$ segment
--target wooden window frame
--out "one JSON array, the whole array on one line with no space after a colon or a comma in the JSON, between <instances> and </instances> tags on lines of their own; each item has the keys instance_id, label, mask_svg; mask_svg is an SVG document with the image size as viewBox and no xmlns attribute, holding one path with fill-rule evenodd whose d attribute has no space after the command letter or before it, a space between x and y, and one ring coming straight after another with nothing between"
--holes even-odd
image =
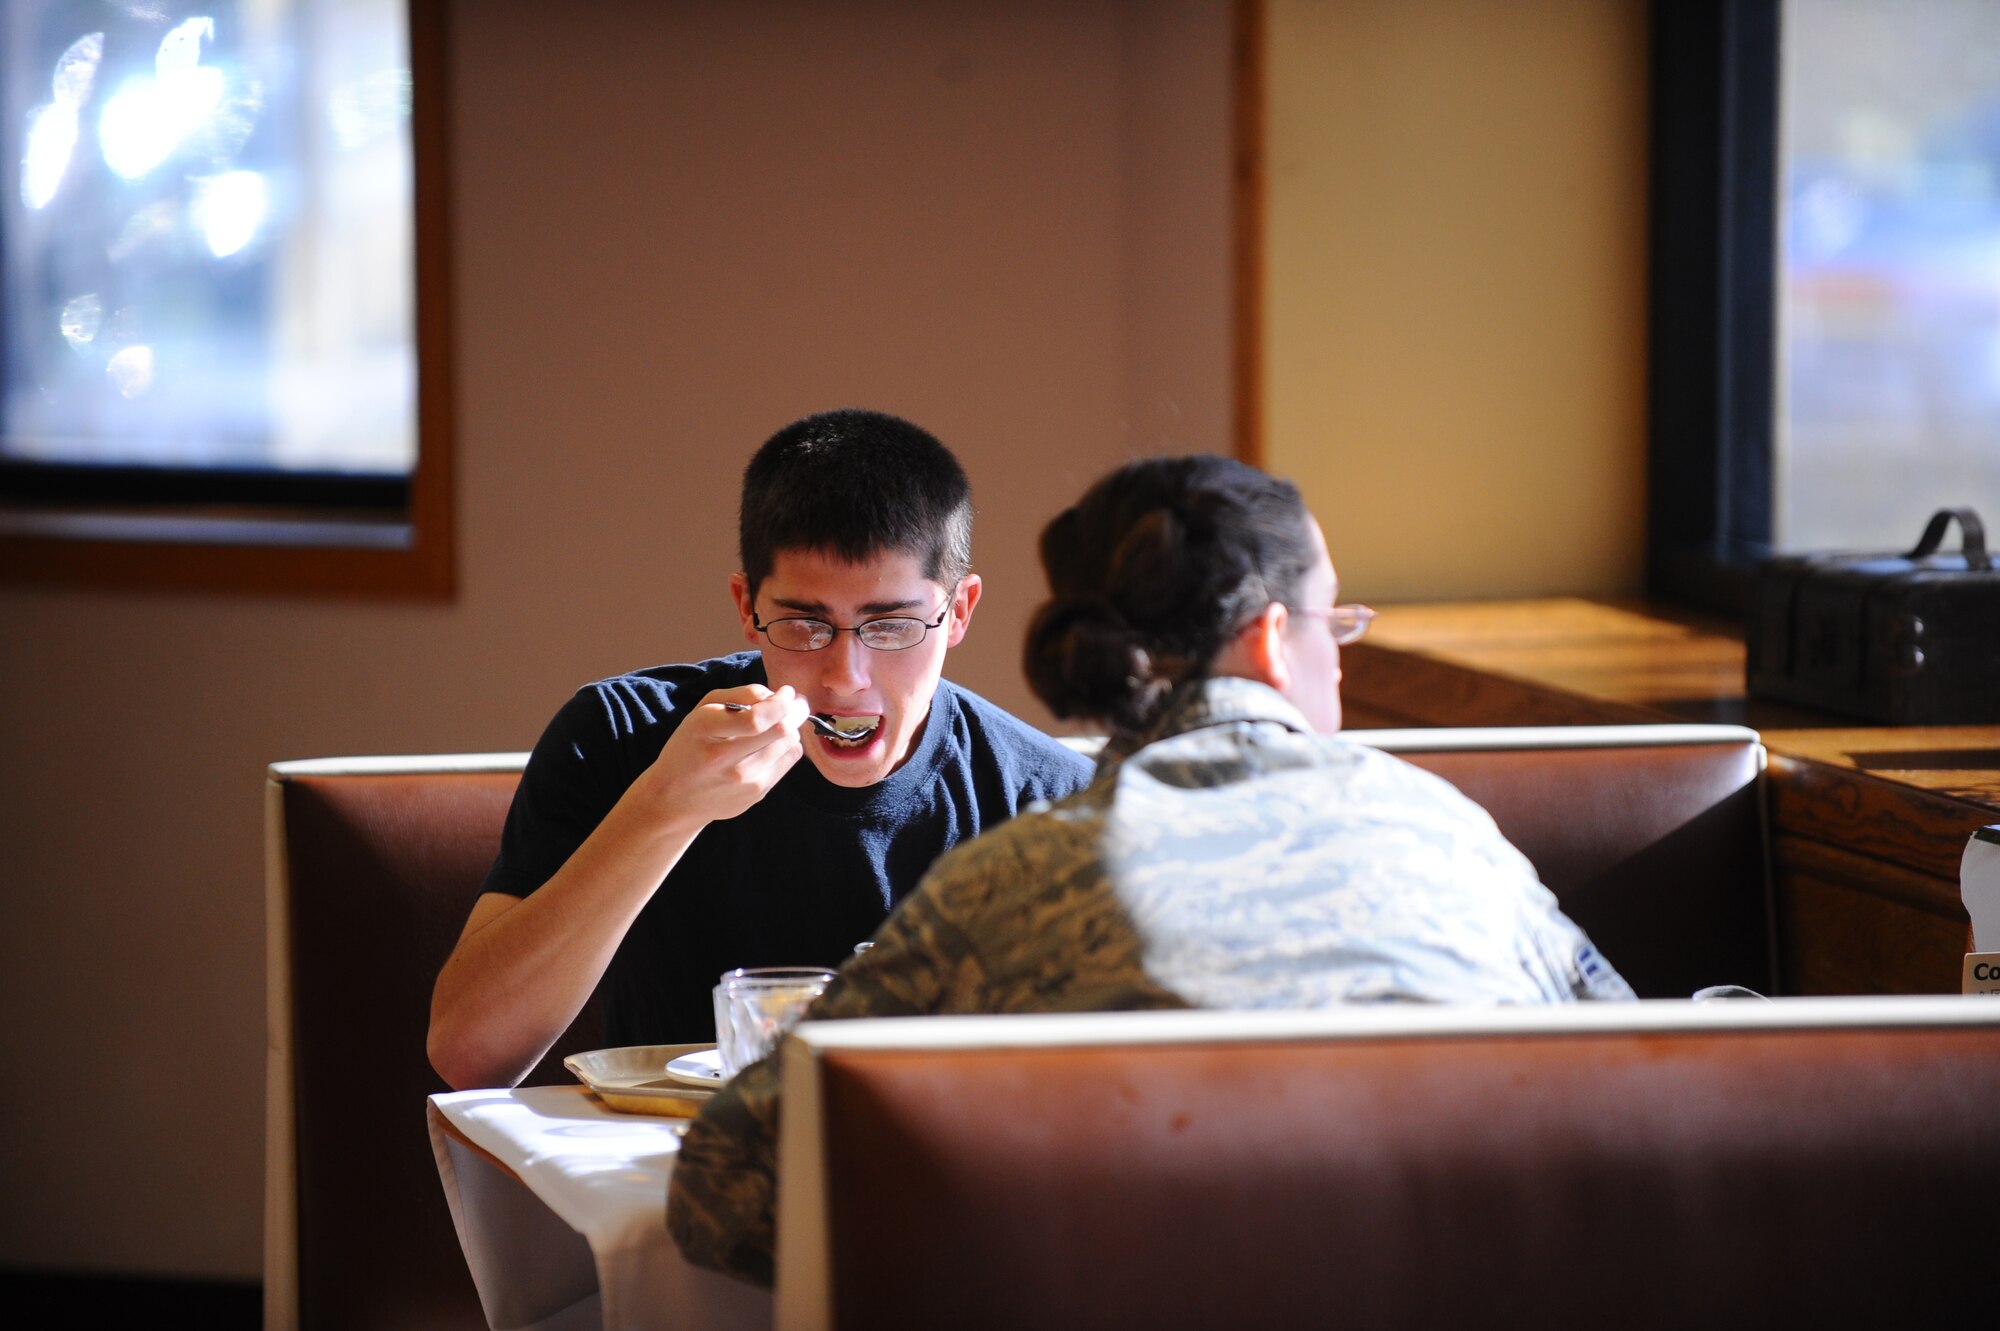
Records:
<instances>
[{"instance_id":1,"label":"wooden window frame","mask_svg":"<svg viewBox=\"0 0 2000 1331\"><path fill-rule=\"evenodd\" d=\"M1263 398L1266 169L1269 22L1265 0L1234 0L1232 7L1232 277L1232 441L1235 457L1253 466L1264 467L1266 446Z\"/></svg>"},{"instance_id":2,"label":"wooden window frame","mask_svg":"<svg viewBox=\"0 0 2000 1331\"><path fill-rule=\"evenodd\" d=\"M1647 592L1654 598L1723 613L1743 611L1755 563L1770 552L1776 407L1781 0L1652 0L1649 307Z\"/></svg>"},{"instance_id":3,"label":"wooden window frame","mask_svg":"<svg viewBox=\"0 0 2000 1331\"><path fill-rule=\"evenodd\" d=\"M0 583L12 585L210 591L446 600L455 589L451 311L447 128L449 111L444 0L406 0L411 68L418 451L403 510L385 518L332 507L210 502L113 509L82 504L15 506L0 510Z\"/></svg>"}]
</instances>

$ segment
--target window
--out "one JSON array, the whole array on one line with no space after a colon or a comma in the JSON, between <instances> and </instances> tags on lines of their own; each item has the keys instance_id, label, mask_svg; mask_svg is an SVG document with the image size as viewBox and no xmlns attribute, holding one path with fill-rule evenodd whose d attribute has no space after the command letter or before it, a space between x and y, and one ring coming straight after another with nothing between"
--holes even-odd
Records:
<instances>
[{"instance_id":1,"label":"window","mask_svg":"<svg viewBox=\"0 0 2000 1331\"><path fill-rule=\"evenodd\" d=\"M6 173L0 221L0 560L16 577L441 594L450 588L446 427L439 248L414 219L439 213L437 5L431 0L40 1L6 7L0 77L0 141Z\"/></svg>"},{"instance_id":2,"label":"window","mask_svg":"<svg viewBox=\"0 0 2000 1331\"><path fill-rule=\"evenodd\" d=\"M1779 357L1772 544L1779 548L1906 548L1940 506L1987 501L2000 500L2000 7L1989 0L1789 0L1783 15L1780 80Z\"/></svg>"},{"instance_id":3,"label":"window","mask_svg":"<svg viewBox=\"0 0 2000 1331\"><path fill-rule=\"evenodd\" d=\"M1652 594L1723 610L1740 609L1754 562L1781 548L1906 549L1937 507L2000 504L2000 7L1981 0L1654 0L1650 434L1648 578Z\"/></svg>"}]
</instances>

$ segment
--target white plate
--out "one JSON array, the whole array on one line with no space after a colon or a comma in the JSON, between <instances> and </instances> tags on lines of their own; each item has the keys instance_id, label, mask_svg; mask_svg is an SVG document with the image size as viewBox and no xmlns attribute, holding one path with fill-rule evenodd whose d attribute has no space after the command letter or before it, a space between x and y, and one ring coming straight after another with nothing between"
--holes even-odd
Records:
<instances>
[{"instance_id":1,"label":"white plate","mask_svg":"<svg viewBox=\"0 0 2000 1331\"><path fill-rule=\"evenodd\" d=\"M725 1080L720 1064L720 1051L712 1047L685 1053L665 1063L665 1071L669 1077L689 1085L713 1088L721 1086Z\"/></svg>"},{"instance_id":2,"label":"white plate","mask_svg":"<svg viewBox=\"0 0 2000 1331\"><path fill-rule=\"evenodd\" d=\"M706 1051L713 1057L714 1046L681 1044L615 1048L571 1055L563 1063L580 1081L610 1107L623 1112L691 1118L710 1097L718 1082L695 1083L665 1074L666 1063L682 1056Z\"/></svg>"}]
</instances>

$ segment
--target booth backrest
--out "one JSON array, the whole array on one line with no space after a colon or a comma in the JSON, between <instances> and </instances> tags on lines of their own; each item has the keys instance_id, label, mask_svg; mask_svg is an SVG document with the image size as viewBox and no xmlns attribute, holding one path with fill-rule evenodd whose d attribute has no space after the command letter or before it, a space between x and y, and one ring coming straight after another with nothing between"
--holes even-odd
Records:
<instances>
[{"instance_id":1,"label":"booth backrest","mask_svg":"<svg viewBox=\"0 0 2000 1331\"><path fill-rule=\"evenodd\" d=\"M1766 755L1756 731L1729 724L1347 730L1342 738L1390 752L1449 781L1491 814L1501 831L1535 866L1541 879L1642 997L1685 997L1711 985L1736 984L1771 995L1782 988L1776 966L1763 785Z\"/></svg>"},{"instance_id":2,"label":"booth backrest","mask_svg":"<svg viewBox=\"0 0 2000 1331\"><path fill-rule=\"evenodd\" d=\"M430 1070L425 1048L430 989L494 857L523 754L330 760L274 765L268 786L269 1068L267 1130L266 1327L334 1330L485 1326L432 1159L422 1112L426 1095L450 1089ZM588 1009L528 1080L567 1083L560 1056L599 1045L596 1010Z\"/></svg>"},{"instance_id":3,"label":"booth backrest","mask_svg":"<svg viewBox=\"0 0 2000 1331\"><path fill-rule=\"evenodd\" d=\"M423 1130L423 1097L444 1090L424 1054L430 989L493 859L524 754L317 760L273 765L267 801L270 1063L267 1135L266 1326L272 1330L483 1325ZM1712 982L1770 988L1768 907L1758 785L1763 753L1753 732L1725 727L1609 727L1535 731L1356 732L1352 735L1433 769L1488 807L1573 915L1643 994L1683 996ZM529 1081L567 1082L560 1056L602 1045L595 1009L587 1010Z\"/></svg>"},{"instance_id":4,"label":"booth backrest","mask_svg":"<svg viewBox=\"0 0 2000 1331\"><path fill-rule=\"evenodd\" d=\"M2000 1187L2000 1005L1955 997L1597 1005L1507 1010L1357 1008L1318 1014L1143 1013L822 1023L801 1027L782 1053L778 1327L1210 1328L1526 1326L1574 1321L1630 1328L1950 1326L1988 1314L2000 1289L1990 1245L1992 1200Z\"/></svg>"},{"instance_id":5,"label":"booth backrest","mask_svg":"<svg viewBox=\"0 0 2000 1331\"><path fill-rule=\"evenodd\" d=\"M1737 984L1771 995L1783 987L1776 973L1763 799L1764 750L1755 731L1732 726L1615 726L1349 732L1348 738L1384 749L1444 777L1492 814L1502 833L1527 856L1561 904L1643 997L1684 998L1710 985Z\"/></svg>"}]
</instances>

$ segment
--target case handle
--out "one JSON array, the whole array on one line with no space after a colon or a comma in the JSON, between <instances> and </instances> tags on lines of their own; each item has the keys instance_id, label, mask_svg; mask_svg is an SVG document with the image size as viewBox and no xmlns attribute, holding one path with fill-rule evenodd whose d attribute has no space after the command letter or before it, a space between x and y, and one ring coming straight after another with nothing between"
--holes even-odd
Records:
<instances>
[{"instance_id":1,"label":"case handle","mask_svg":"<svg viewBox=\"0 0 2000 1331\"><path fill-rule=\"evenodd\" d=\"M1903 557L1914 560L1929 556L1938 550L1951 521L1956 518L1961 528L1963 553L1969 571L1991 571L1992 563L1986 549L1983 524L1970 507L1957 507L1938 510L1929 521L1917 545Z\"/></svg>"}]
</instances>

